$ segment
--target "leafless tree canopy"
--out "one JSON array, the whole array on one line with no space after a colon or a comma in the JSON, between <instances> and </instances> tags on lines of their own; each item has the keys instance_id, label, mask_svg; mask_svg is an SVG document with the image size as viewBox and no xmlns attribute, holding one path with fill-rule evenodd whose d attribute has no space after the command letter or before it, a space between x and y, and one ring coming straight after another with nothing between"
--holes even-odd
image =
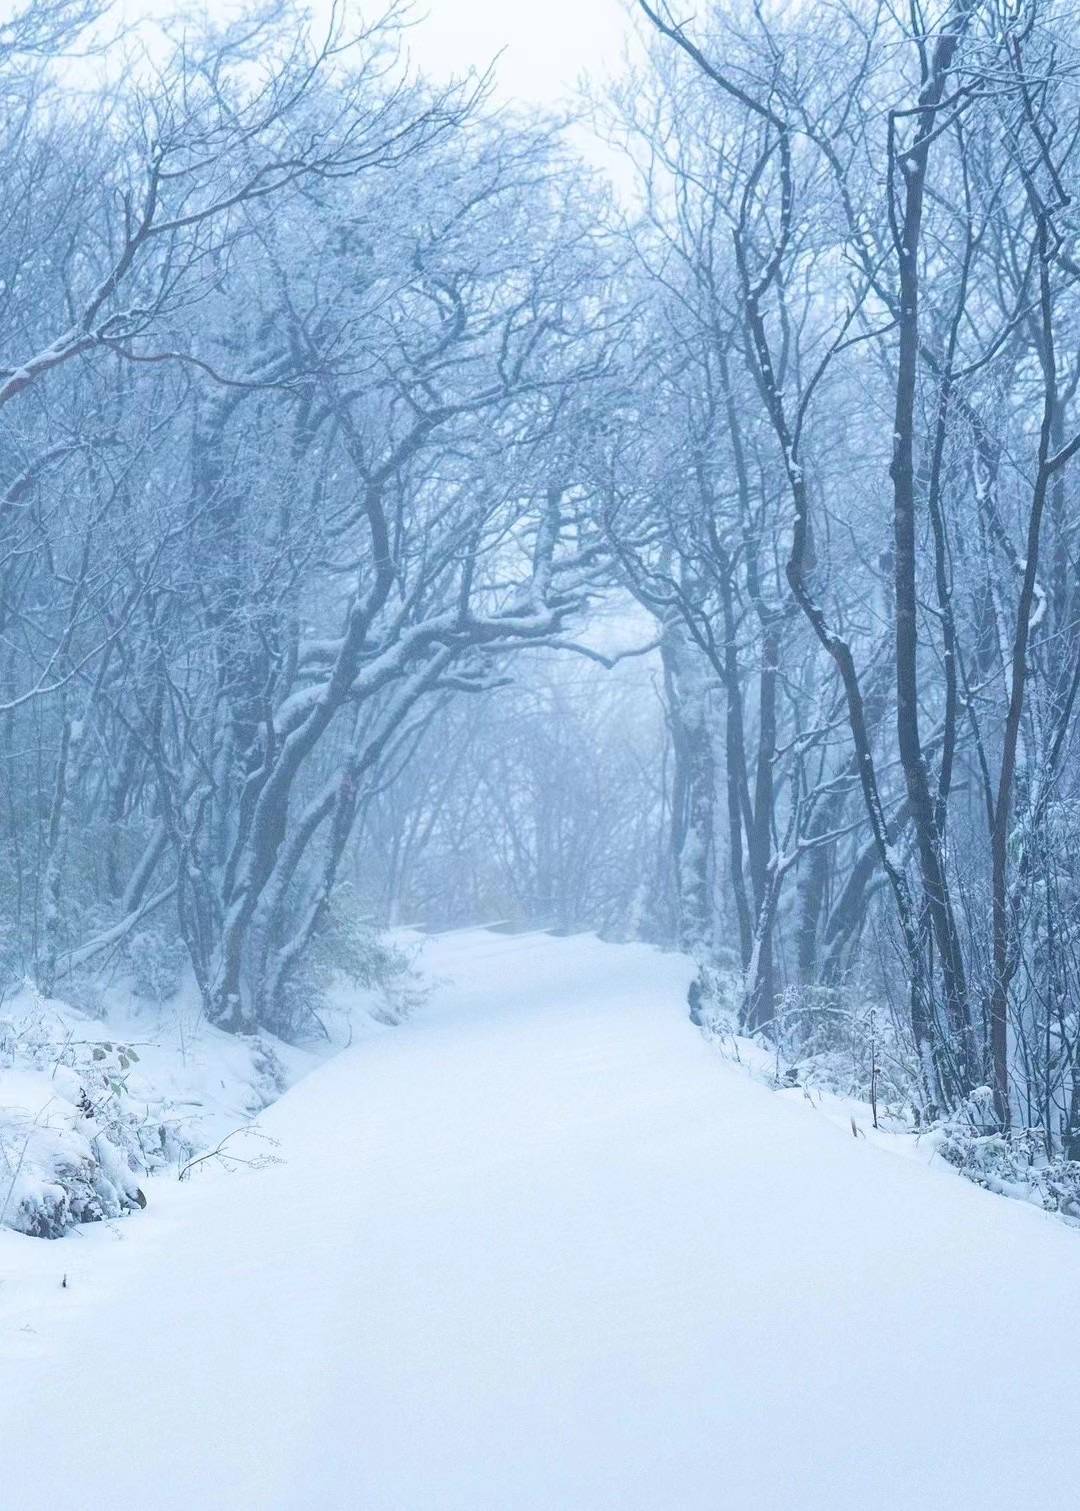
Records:
<instances>
[{"instance_id":1,"label":"leafless tree canopy","mask_svg":"<svg viewBox=\"0 0 1080 1511\"><path fill-rule=\"evenodd\" d=\"M0 970L43 987L111 966L146 931L181 939L211 1020L236 1030L302 1031L307 953L345 908L382 922L514 920L676 942L700 961L693 1015L720 1009L794 1054L866 1003L880 1015L912 1118L976 1109L982 1126L1080 1160L1080 778L1074 736L1080 660L1078 152L1080 71L1075 12L1061 0L945 0L899 9L871 0L822 5L637 1L645 58L593 111L631 184L613 196L549 124L499 113L482 78L436 88L402 67L403 12L314 33L287 3L140 50L87 0L33 0L0 29ZM116 53L107 88L71 83Z\"/></svg>"}]
</instances>

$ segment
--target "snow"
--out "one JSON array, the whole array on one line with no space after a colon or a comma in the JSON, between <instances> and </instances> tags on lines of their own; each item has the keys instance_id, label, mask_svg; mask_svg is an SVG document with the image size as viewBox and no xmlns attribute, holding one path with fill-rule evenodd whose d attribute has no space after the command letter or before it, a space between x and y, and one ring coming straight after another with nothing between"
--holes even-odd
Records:
<instances>
[{"instance_id":1,"label":"snow","mask_svg":"<svg viewBox=\"0 0 1080 1511\"><path fill-rule=\"evenodd\" d=\"M259 1118L284 1163L152 1187L146 1212L48 1244L0 1232L0 1375L3 1379L2 1504L37 1511L508 1511L857 1511L873 1505L925 1505L939 1511L1017 1511L1068 1504L1080 1474L1080 1445L1068 1425L1078 1397L1080 1237L1061 1223L841 1128L803 1097L777 1095L722 1057L686 1020L687 960L640 946L469 931L430 940L424 957L436 989L410 1022L365 1040L312 1073Z\"/></svg>"},{"instance_id":2,"label":"snow","mask_svg":"<svg viewBox=\"0 0 1080 1511\"><path fill-rule=\"evenodd\" d=\"M83 1216L115 1217L138 1207L147 1178L155 1170L180 1164L243 1124L322 1059L315 1052L283 1044L268 1034L245 1038L226 1034L204 1022L193 983L189 981L167 1002L140 1000L124 985L102 988L94 995L93 1012L66 1000L46 998L28 986L0 1003L0 1227L53 1235Z\"/></svg>"}]
</instances>

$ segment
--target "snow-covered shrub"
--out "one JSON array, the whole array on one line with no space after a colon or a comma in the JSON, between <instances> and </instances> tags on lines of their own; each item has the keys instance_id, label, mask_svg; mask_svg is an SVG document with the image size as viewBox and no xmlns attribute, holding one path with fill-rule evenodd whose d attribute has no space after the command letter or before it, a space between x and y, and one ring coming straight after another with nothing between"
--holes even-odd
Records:
<instances>
[{"instance_id":1,"label":"snow-covered shrub","mask_svg":"<svg viewBox=\"0 0 1080 1511\"><path fill-rule=\"evenodd\" d=\"M366 1011L379 1022L398 1024L423 1000L424 991L410 951L376 931L362 909L351 886L345 883L336 888L315 935L285 986L286 1030L290 1036L302 1036L314 1027L318 1033L326 1032L325 1018L335 1011L334 989L343 985L364 995Z\"/></svg>"},{"instance_id":2,"label":"snow-covered shrub","mask_svg":"<svg viewBox=\"0 0 1080 1511\"><path fill-rule=\"evenodd\" d=\"M77 1223L116 1217L141 1205L145 1176L183 1168L202 1153L236 1137L311 1064L310 1056L263 1035L237 1036L217 1030L181 1001L163 1008L136 1008L124 989L101 989L95 1001L80 990L74 1004L45 998L26 985L0 1006L0 1224L36 1236L57 1237Z\"/></svg>"},{"instance_id":3,"label":"snow-covered shrub","mask_svg":"<svg viewBox=\"0 0 1080 1511\"><path fill-rule=\"evenodd\" d=\"M187 959L186 951L181 940L174 937L167 937L157 930L148 928L134 933L126 943L125 957L131 972L132 988L138 997L160 1003L172 998L180 988Z\"/></svg>"},{"instance_id":4,"label":"snow-covered shrub","mask_svg":"<svg viewBox=\"0 0 1080 1511\"><path fill-rule=\"evenodd\" d=\"M1049 1156L1044 1130L1031 1128L985 1131L988 1111L992 1119L992 1095L988 1088L979 1088L962 1111L931 1133L930 1138L939 1155L975 1183L999 1194L1026 1200L1048 1211L1080 1223L1080 1162Z\"/></svg>"},{"instance_id":5,"label":"snow-covered shrub","mask_svg":"<svg viewBox=\"0 0 1080 1511\"><path fill-rule=\"evenodd\" d=\"M56 1092L38 1114L30 1119L23 1109L0 1109L0 1225L38 1237L57 1238L76 1223L112 1218L145 1204L136 1175L125 1153L85 1111Z\"/></svg>"},{"instance_id":6,"label":"snow-covered shrub","mask_svg":"<svg viewBox=\"0 0 1080 1511\"><path fill-rule=\"evenodd\" d=\"M778 1001L773 1017L752 1036L758 1068L777 1086L802 1085L874 1105L878 1113L911 1122L920 1103L913 1048L891 1012L854 983L825 986L788 986ZM745 977L734 964L702 965L689 993L690 1016L713 1039L738 1043L744 1031L739 1027L739 1008L745 993Z\"/></svg>"},{"instance_id":7,"label":"snow-covered shrub","mask_svg":"<svg viewBox=\"0 0 1080 1511\"><path fill-rule=\"evenodd\" d=\"M284 1093L288 1086L289 1080L285 1067L277 1050L269 1040L261 1035L256 1035L249 1040L252 1068L254 1077L251 1096L247 1110L253 1115L262 1110Z\"/></svg>"},{"instance_id":8,"label":"snow-covered shrub","mask_svg":"<svg viewBox=\"0 0 1080 1511\"><path fill-rule=\"evenodd\" d=\"M824 986L789 986L781 996L767 1037L776 1048L784 1079L875 1104L897 1116L917 1103L917 1069L912 1050L890 1012L874 1002L855 984Z\"/></svg>"},{"instance_id":9,"label":"snow-covered shrub","mask_svg":"<svg viewBox=\"0 0 1080 1511\"><path fill-rule=\"evenodd\" d=\"M139 1184L142 1174L185 1155L188 1147L171 1125L149 1118L144 1107L127 1095L126 1076L140 1056L133 1046L112 1041L78 1041L70 1028L58 1037L44 1013L23 1021L0 1021L0 1224L35 1236L58 1237L75 1223L115 1217L145 1204Z\"/></svg>"},{"instance_id":10,"label":"snow-covered shrub","mask_svg":"<svg viewBox=\"0 0 1080 1511\"><path fill-rule=\"evenodd\" d=\"M688 1003L692 1021L712 1034L729 1035L735 1032L737 1027L738 1005L742 991L743 975L732 960L719 963L701 963L688 993Z\"/></svg>"}]
</instances>

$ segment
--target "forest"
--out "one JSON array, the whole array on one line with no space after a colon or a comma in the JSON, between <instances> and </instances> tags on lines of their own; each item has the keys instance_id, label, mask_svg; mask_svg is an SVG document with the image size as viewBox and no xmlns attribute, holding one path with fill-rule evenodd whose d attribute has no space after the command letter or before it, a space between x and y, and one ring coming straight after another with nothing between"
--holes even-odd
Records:
<instances>
[{"instance_id":1,"label":"forest","mask_svg":"<svg viewBox=\"0 0 1080 1511\"><path fill-rule=\"evenodd\" d=\"M1077 1498L1080 1241L1080 9L1064 0L0 0L0 1511L1054 1511Z\"/></svg>"},{"instance_id":2,"label":"forest","mask_svg":"<svg viewBox=\"0 0 1080 1511\"><path fill-rule=\"evenodd\" d=\"M219 20L195 14L126 29L96 0L28 0L0 28L0 985L74 998L104 972L190 973L209 1024L293 1041L310 1030L327 961L365 955L386 926L500 923L678 947L696 962L688 1012L768 1046L783 1072L821 1063L918 1129L949 1124L958 1163L993 1160L1002 1180L1039 1165L1063 1206L1080 1204L1080 577L1080 223L1080 58L1073 10L1058 0L713 4L689 18L665 0L634 5L639 46L613 85L581 96L576 122L498 105L485 68L436 84L408 66L409 8L308 17L285 0ZM602 142L609 173L579 150L581 122Z\"/></svg>"}]
</instances>

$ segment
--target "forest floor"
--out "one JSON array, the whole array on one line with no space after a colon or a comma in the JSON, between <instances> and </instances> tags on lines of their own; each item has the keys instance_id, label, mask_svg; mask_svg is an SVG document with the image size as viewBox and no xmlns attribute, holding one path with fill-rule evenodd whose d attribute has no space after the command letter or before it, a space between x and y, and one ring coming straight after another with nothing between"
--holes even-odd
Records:
<instances>
[{"instance_id":1,"label":"forest floor","mask_svg":"<svg viewBox=\"0 0 1080 1511\"><path fill-rule=\"evenodd\" d=\"M424 963L436 986L412 1020L323 1064L258 1119L281 1163L152 1184L147 1211L48 1243L5 1232L0 1269L0 1504L23 1511L635 1511L861 1511L880 1504L977 1511L1068 1507L1080 1482L1080 1234L1051 1218L851 1133L803 1099L775 1094L718 1054L686 1020L687 962L640 946L470 931L429 940Z\"/></svg>"}]
</instances>

